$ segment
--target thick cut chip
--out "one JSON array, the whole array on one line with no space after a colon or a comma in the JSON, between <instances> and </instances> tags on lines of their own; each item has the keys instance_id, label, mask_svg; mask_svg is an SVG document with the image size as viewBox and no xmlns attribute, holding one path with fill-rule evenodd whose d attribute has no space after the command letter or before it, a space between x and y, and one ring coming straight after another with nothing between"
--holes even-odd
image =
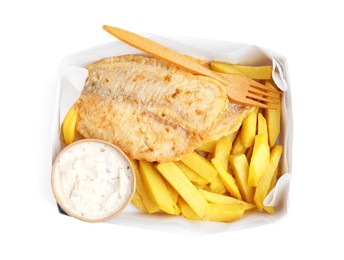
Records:
<instances>
[{"instance_id":1,"label":"thick cut chip","mask_svg":"<svg viewBox=\"0 0 344 260\"><path fill-rule=\"evenodd\" d=\"M143 211L147 212L147 210L143 202L142 198L138 192L136 191L133 196L131 202L139 209Z\"/></svg>"},{"instance_id":2,"label":"thick cut chip","mask_svg":"<svg viewBox=\"0 0 344 260\"><path fill-rule=\"evenodd\" d=\"M147 190L144 186L141 178L141 174L139 168L139 162L136 160L130 159L132 160L130 160L133 166L135 175L136 183L136 192L138 192L141 197L146 209L148 213L154 213L160 210L159 209L159 208L152 198Z\"/></svg>"},{"instance_id":3,"label":"thick cut chip","mask_svg":"<svg viewBox=\"0 0 344 260\"><path fill-rule=\"evenodd\" d=\"M253 203L253 198L255 189L253 187L249 187L248 183L249 165L245 155L243 154L239 154L241 155L234 155L230 157L230 163L233 170L236 181L243 198L246 202Z\"/></svg>"},{"instance_id":4,"label":"thick cut chip","mask_svg":"<svg viewBox=\"0 0 344 260\"><path fill-rule=\"evenodd\" d=\"M222 182L220 177L219 176L218 174L212 182L210 182L209 186L210 190L216 193L223 194L226 192L226 188Z\"/></svg>"},{"instance_id":5,"label":"thick cut chip","mask_svg":"<svg viewBox=\"0 0 344 260\"><path fill-rule=\"evenodd\" d=\"M248 185L251 187L255 187L268 168L270 155L270 148L268 144L266 134L259 134L261 135L256 135L255 140L253 151L251 159L249 168Z\"/></svg>"},{"instance_id":6,"label":"thick cut chip","mask_svg":"<svg viewBox=\"0 0 344 260\"><path fill-rule=\"evenodd\" d=\"M201 144L200 146L196 148L196 150L212 153L213 153L216 145L216 141L209 141L211 142L206 142Z\"/></svg>"},{"instance_id":7,"label":"thick cut chip","mask_svg":"<svg viewBox=\"0 0 344 260\"><path fill-rule=\"evenodd\" d=\"M201 220L201 219L195 212L183 199L179 197L177 202L178 206L180 209L182 215L186 218L190 220Z\"/></svg>"},{"instance_id":8,"label":"thick cut chip","mask_svg":"<svg viewBox=\"0 0 344 260\"><path fill-rule=\"evenodd\" d=\"M217 171L222 181L226 188L232 196L238 199L242 200L242 197L239 190L235 180L232 175L227 172L225 168L222 164L217 158L214 158L211 160Z\"/></svg>"},{"instance_id":9,"label":"thick cut chip","mask_svg":"<svg viewBox=\"0 0 344 260\"><path fill-rule=\"evenodd\" d=\"M194 184L198 186L203 186L209 183L210 182L206 180L182 162L180 161L176 161L178 162L174 162L187 178Z\"/></svg>"},{"instance_id":10,"label":"thick cut chip","mask_svg":"<svg viewBox=\"0 0 344 260\"><path fill-rule=\"evenodd\" d=\"M201 189L199 189L199 191L204 198L210 203L221 204L230 204L228 205L235 204L240 204L244 206L246 210L252 209L256 208L255 204L248 203L244 201L240 200L237 199L230 196L224 195L219 194L211 192Z\"/></svg>"},{"instance_id":11,"label":"thick cut chip","mask_svg":"<svg viewBox=\"0 0 344 260\"><path fill-rule=\"evenodd\" d=\"M208 210L209 210L209 206L206 200L200 194L194 185L190 182L176 165L172 161L167 163L159 163L156 167L161 174L171 185L178 193L196 213L198 217L202 218L206 215Z\"/></svg>"},{"instance_id":12,"label":"thick cut chip","mask_svg":"<svg viewBox=\"0 0 344 260\"><path fill-rule=\"evenodd\" d=\"M257 120L257 116L259 109L260 108L255 108L243 121L242 127L241 130L241 142L243 146L247 148L253 145L255 136L256 134Z\"/></svg>"},{"instance_id":13,"label":"thick cut chip","mask_svg":"<svg viewBox=\"0 0 344 260\"><path fill-rule=\"evenodd\" d=\"M179 214L179 210L176 204L174 203L170 193L167 188L162 177L158 171L154 167L152 163L144 161L140 161L139 163L141 175L142 180L149 193L153 199L160 209L169 214L175 215Z\"/></svg>"},{"instance_id":14,"label":"thick cut chip","mask_svg":"<svg viewBox=\"0 0 344 260\"><path fill-rule=\"evenodd\" d=\"M217 173L217 172L213 165L206 159L194 151L192 154L182 159L182 162L201 176L209 182L210 182L216 177Z\"/></svg>"},{"instance_id":15,"label":"thick cut chip","mask_svg":"<svg viewBox=\"0 0 344 260\"><path fill-rule=\"evenodd\" d=\"M232 147L232 143L229 141L227 137L221 137L216 143L214 154L214 157L220 160L220 161L227 171L228 164L228 161L230 153Z\"/></svg>"},{"instance_id":16,"label":"thick cut chip","mask_svg":"<svg viewBox=\"0 0 344 260\"><path fill-rule=\"evenodd\" d=\"M71 144L75 139L75 130L78 114L74 109L70 109L67 113L64 119L62 126L62 131L65 144Z\"/></svg>"},{"instance_id":17,"label":"thick cut chip","mask_svg":"<svg viewBox=\"0 0 344 260\"><path fill-rule=\"evenodd\" d=\"M263 66L252 66L238 65L219 62L211 62L210 66L213 70L224 73L231 74L237 74L246 76L252 79L271 79L272 75L272 67L271 65Z\"/></svg>"},{"instance_id":18,"label":"thick cut chip","mask_svg":"<svg viewBox=\"0 0 344 260\"><path fill-rule=\"evenodd\" d=\"M217 204L209 203L210 207L210 211L209 209L207 216L206 214L206 220L212 221L223 222L231 222L233 221L241 218L246 208L242 205L238 204L224 205L226 204Z\"/></svg>"},{"instance_id":19,"label":"thick cut chip","mask_svg":"<svg viewBox=\"0 0 344 260\"><path fill-rule=\"evenodd\" d=\"M265 173L259 181L257 185L254 197L254 201L256 204L257 208L261 211L262 211L264 207L263 202L265 198L268 193L272 179L276 170L278 166L279 162L282 152L282 146L278 145L271 150L271 156L269 162L268 168Z\"/></svg>"},{"instance_id":20,"label":"thick cut chip","mask_svg":"<svg viewBox=\"0 0 344 260\"><path fill-rule=\"evenodd\" d=\"M281 117L281 104L279 104L278 109L266 109L265 108L264 113L267 123L268 135L269 139L269 143L270 147L274 146L277 140L280 133ZM271 81L267 81L265 85L270 88L272 89L276 89ZM279 94L275 94L278 95L275 97L279 97Z\"/></svg>"}]
</instances>

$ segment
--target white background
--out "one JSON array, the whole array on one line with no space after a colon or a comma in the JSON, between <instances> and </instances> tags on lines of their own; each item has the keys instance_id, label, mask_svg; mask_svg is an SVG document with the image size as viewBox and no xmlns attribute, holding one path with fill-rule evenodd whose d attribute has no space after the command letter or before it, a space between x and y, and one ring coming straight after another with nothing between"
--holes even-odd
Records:
<instances>
[{"instance_id":1,"label":"white background","mask_svg":"<svg viewBox=\"0 0 344 260\"><path fill-rule=\"evenodd\" d=\"M0 175L0 200L1 204L0 225L0 259L111 259L122 258L157 259L274 259L310 258L343 259L343 189L344 185L343 154L343 91L344 50L343 31L344 17L341 1L189 1L185 0L157 1L43 1L2 1L0 5L0 122ZM284 55L288 60L293 102L294 126L293 178L291 185L288 216L277 223L233 232L202 236L193 236L104 224L89 224L58 214L50 186L50 134L58 63L65 55L114 40L100 28L104 23L141 33L147 33L191 36L256 44L273 50Z\"/></svg>"}]
</instances>

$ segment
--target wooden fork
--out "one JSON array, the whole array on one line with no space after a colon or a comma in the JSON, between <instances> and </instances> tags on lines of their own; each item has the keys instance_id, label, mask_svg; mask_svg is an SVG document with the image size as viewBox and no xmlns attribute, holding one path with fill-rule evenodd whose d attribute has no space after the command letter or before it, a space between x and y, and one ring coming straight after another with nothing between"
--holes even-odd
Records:
<instances>
[{"instance_id":1,"label":"wooden fork","mask_svg":"<svg viewBox=\"0 0 344 260\"><path fill-rule=\"evenodd\" d=\"M136 48L153 56L168 62L179 68L194 74L206 76L213 78L224 84L227 95L231 101L242 105L253 106L270 109L277 109L280 101L280 97L276 98L276 93L282 94L277 90L273 90L245 76L230 74L223 74L215 72L191 60L183 55L157 43L141 36L125 30L110 26L104 25L103 29L120 40Z\"/></svg>"}]
</instances>

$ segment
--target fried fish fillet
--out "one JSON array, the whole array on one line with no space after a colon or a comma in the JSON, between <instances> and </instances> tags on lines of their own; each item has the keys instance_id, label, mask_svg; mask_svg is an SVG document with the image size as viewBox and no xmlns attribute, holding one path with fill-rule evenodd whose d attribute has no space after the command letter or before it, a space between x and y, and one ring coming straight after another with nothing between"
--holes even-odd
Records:
<instances>
[{"instance_id":1,"label":"fried fish fillet","mask_svg":"<svg viewBox=\"0 0 344 260\"><path fill-rule=\"evenodd\" d=\"M241 126L242 122L245 118L255 108L240 105L229 102L227 107L224 112L219 119L212 129L209 130L203 137L203 142L207 142L217 140L222 137L230 134L238 130Z\"/></svg>"},{"instance_id":2,"label":"fried fish fillet","mask_svg":"<svg viewBox=\"0 0 344 260\"><path fill-rule=\"evenodd\" d=\"M208 132L219 124L222 117L228 107L228 100L224 87L220 82L207 77L194 75L181 70L163 61L153 58L137 55L126 55L124 56L106 58L88 66L89 76L80 97L73 107L78 113L76 129L80 134L87 138L97 138L113 143L121 148L130 158L161 162L178 160L190 153L208 136Z\"/></svg>"}]
</instances>

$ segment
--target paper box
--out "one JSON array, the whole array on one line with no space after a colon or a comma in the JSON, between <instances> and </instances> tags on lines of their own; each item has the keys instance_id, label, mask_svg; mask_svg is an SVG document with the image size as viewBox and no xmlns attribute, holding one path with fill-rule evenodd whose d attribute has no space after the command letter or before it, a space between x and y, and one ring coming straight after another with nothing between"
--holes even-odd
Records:
<instances>
[{"instance_id":1,"label":"paper box","mask_svg":"<svg viewBox=\"0 0 344 260\"><path fill-rule=\"evenodd\" d=\"M172 49L181 53L205 59L210 61L214 60L243 65L273 65L273 79L278 87L284 91L282 102L282 117L281 132L279 142L284 148L281 164L283 174L279 179L275 187L265 199L264 204L274 206L276 211L274 215L256 211L246 212L241 220L230 223L222 223L203 221L190 221L180 216L170 216L163 214L148 215L141 212L132 205L126 208L124 212L106 223L132 226L174 232L201 234L219 232L245 228L273 222L283 217L287 212L288 193L291 175L292 135L292 125L291 98L286 59L282 56L272 51L257 46L231 42L179 37L164 38L153 35L145 35L145 36ZM78 98L83 87L88 74L84 66L106 57L128 54L140 54L141 52L119 41L109 43L86 50L69 56L63 59L60 66L56 99L52 139L52 162L58 153L63 147L60 134L61 124L68 110Z\"/></svg>"}]
</instances>

